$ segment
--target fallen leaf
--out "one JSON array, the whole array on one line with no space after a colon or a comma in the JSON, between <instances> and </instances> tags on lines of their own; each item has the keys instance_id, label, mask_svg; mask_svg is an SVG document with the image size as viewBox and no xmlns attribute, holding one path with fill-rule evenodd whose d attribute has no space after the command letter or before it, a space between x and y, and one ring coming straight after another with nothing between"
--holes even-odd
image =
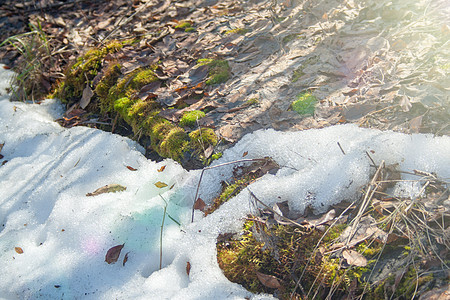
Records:
<instances>
[{"instance_id":1,"label":"fallen leaf","mask_svg":"<svg viewBox=\"0 0 450 300\"><path fill-rule=\"evenodd\" d=\"M90 102L91 99L94 94L94 93L90 87L91 86L87 85L86 86L83 91L82 97L80 101L80 107L83 109L87 107Z\"/></svg>"},{"instance_id":2,"label":"fallen leaf","mask_svg":"<svg viewBox=\"0 0 450 300\"><path fill-rule=\"evenodd\" d=\"M344 250L342 254L344 258L350 266L351 265L362 267L365 267L367 264L367 259L361 254L353 250Z\"/></svg>"},{"instance_id":3,"label":"fallen leaf","mask_svg":"<svg viewBox=\"0 0 450 300\"><path fill-rule=\"evenodd\" d=\"M19 254L22 254L23 253L23 249L19 247L15 247L15 251Z\"/></svg>"},{"instance_id":4,"label":"fallen leaf","mask_svg":"<svg viewBox=\"0 0 450 300\"><path fill-rule=\"evenodd\" d=\"M199 198L195 201L194 205L194 209L197 209L201 211L204 211L204 209L206 205L204 201L200 198Z\"/></svg>"},{"instance_id":5,"label":"fallen leaf","mask_svg":"<svg viewBox=\"0 0 450 300\"><path fill-rule=\"evenodd\" d=\"M204 154L205 158L209 158L212 154L214 150L214 148L211 144L205 151L204 149Z\"/></svg>"},{"instance_id":6,"label":"fallen leaf","mask_svg":"<svg viewBox=\"0 0 450 300\"><path fill-rule=\"evenodd\" d=\"M269 288L272 288L277 289L281 287L281 285L276 277L272 275L267 275L256 271L256 274L261 283L265 286Z\"/></svg>"},{"instance_id":7,"label":"fallen leaf","mask_svg":"<svg viewBox=\"0 0 450 300\"><path fill-rule=\"evenodd\" d=\"M121 251L124 246L124 244L120 245L118 245L113 247L108 250L106 255L105 258L105 262L107 262L109 264L114 264L118 260Z\"/></svg>"},{"instance_id":8,"label":"fallen leaf","mask_svg":"<svg viewBox=\"0 0 450 300\"><path fill-rule=\"evenodd\" d=\"M159 181L155 183L155 186L159 188L163 188L168 186L166 183Z\"/></svg>"},{"instance_id":9,"label":"fallen leaf","mask_svg":"<svg viewBox=\"0 0 450 300\"><path fill-rule=\"evenodd\" d=\"M409 125L409 127L411 131L411 133L419 133L420 131L421 125L422 127L422 122L423 116L421 115L422 116L418 116L410 120Z\"/></svg>"},{"instance_id":10,"label":"fallen leaf","mask_svg":"<svg viewBox=\"0 0 450 300\"><path fill-rule=\"evenodd\" d=\"M243 153L242 157L245 157L248 153L248 151L247 151Z\"/></svg>"},{"instance_id":11,"label":"fallen leaf","mask_svg":"<svg viewBox=\"0 0 450 300\"><path fill-rule=\"evenodd\" d=\"M92 193L87 193L86 196L94 196L105 193L113 193L123 191L127 188L118 184L109 184L111 185L106 185L100 188L99 188Z\"/></svg>"},{"instance_id":12,"label":"fallen leaf","mask_svg":"<svg viewBox=\"0 0 450 300\"><path fill-rule=\"evenodd\" d=\"M165 170L166 166L164 165L156 171L161 172L163 172Z\"/></svg>"},{"instance_id":13,"label":"fallen leaf","mask_svg":"<svg viewBox=\"0 0 450 300\"><path fill-rule=\"evenodd\" d=\"M125 265L128 260L128 256L129 252L127 252L124 257L123 262L123 266L125 266Z\"/></svg>"},{"instance_id":14,"label":"fallen leaf","mask_svg":"<svg viewBox=\"0 0 450 300\"><path fill-rule=\"evenodd\" d=\"M448 284L443 287L439 289L434 289L425 293L420 296L419 300L445 300L450 298L450 284L449 286Z\"/></svg>"},{"instance_id":15,"label":"fallen leaf","mask_svg":"<svg viewBox=\"0 0 450 300\"><path fill-rule=\"evenodd\" d=\"M1 152L3 147L5 143L1 143L0 146L0 152Z\"/></svg>"},{"instance_id":16,"label":"fallen leaf","mask_svg":"<svg viewBox=\"0 0 450 300\"><path fill-rule=\"evenodd\" d=\"M405 95L403 95L400 100L400 102L399 104L402 109L404 112L408 112L411 109L412 105L410 102L409 98Z\"/></svg>"},{"instance_id":17,"label":"fallen leaf","mask_svg":"<svg viewBox=\"0 0 450 300\"><path fill-rule=\"evenodd\" d=\"M130 166L126 166L129 170L133 171L137 171L137 169Z\"/></svg>"},{"instance_id":18,"label":"fallen leaf","mask_svg":"<svg viewBox=\"0 0 450 300\"><path fill-rule=\"evenodd\" d=\"M187 262L186 267L186 272L188 276L189 276L191 268L191 266L190 262Z\"/></svg>"}]
</instances>

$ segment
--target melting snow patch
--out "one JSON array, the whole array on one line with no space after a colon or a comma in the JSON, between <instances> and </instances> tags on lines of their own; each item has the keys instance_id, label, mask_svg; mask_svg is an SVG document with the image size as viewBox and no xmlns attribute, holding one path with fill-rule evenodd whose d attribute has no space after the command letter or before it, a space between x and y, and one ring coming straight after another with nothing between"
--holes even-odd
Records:
<instances>
[{"instance_id":1,"label":"melting snow patch","mask_svg":"<svg viewBox=\"0 0 450 300\"><path fill-rule=\"evenodd\" d=\"M239 230L244 216L251 212L248 190L245 190L207 217L196 211L194 223L190 223L191 206L201 171L188 172L171 159L158 163L145 159L140 146L129 139L99 130L81 127L65 129L53 121L64 111L56 101L48 100L39 105L12 103L4 96L0 101L0 143L4 143L0 169L0 271L0 295L8 299L240 299L247 297L268 299L268 295L253 295L238 285L228 281L217 266L215 242L219 233ZM371 168L366 150L377 163L385 160L387 164L399 163L399 169L407 171L417 169L438 174L442 178L450 178L450 139L446 137L433 137L429 135L408 135L364 129L351 125L342 125L319 130L310 130L298 132L279 132L272 130L263 130L247 135L232 148L227 150L217 164L240 159L245 151L248 158L272 157L281 167L277 174L268 174L248 187L268 206L288 199L291 209L302 210L309 205L320 212L343 199L355 199L362 187L370 180ZM201 184L200 195L208 203L220 191L221 181L232 177L233 165L207 170ZM119 184L126 187L125 191L89 197L85 195L107 184ZM105 255L109 248L126 243L115 265L105 263ZM396 188L400 194L417 194L421 187L399 184ZM3 69L0 73L0 86L5 86L4 82L8 75ZM164 222L162 239L159 238L165 209L167 214ZM155 185L158 181L166 183L168 187L159 188ZM162 268L159 270L161 242L162 246ZM188 261L192 267L188 275L186 270ZM124 263L125 254L129 259ZM338 141L345 153L338 146Z\"/></svg>"}]
</instances>

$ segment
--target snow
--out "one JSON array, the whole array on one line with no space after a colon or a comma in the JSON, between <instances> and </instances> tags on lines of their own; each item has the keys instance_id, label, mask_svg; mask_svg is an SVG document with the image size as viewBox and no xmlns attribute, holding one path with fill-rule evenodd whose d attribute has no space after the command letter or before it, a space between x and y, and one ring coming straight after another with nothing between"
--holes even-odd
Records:
<instances>
[{"instance_id":1,"label":"snow","mask_svg":"<svg viewBox=\"0 0 450 300\"><path fill-rule=\"evenodd\" d=\"M269 295L253 295L237 284L229 282L222 273L216 261L215 241L219 233L239 230L244 216L252 211L248 190L245 190L207 217L196 211L194 224L190 222L192 204L200 174L200 170L187 172L177 163L168 159L158 163L145 159L141 146L126 138L86 127L62 128L54 120L62 115L63 109L56 100L47 100L40 105L10 102L5 91L10 72L0 67L0 143L5 143L1 153L7 162L0 166L0 287L0 296L6 299L242 299L268 299ZM241 159L244 152L248 152L247 158L271 157L282 167L276 175L268 174L248 187L268 206L288 199L291 209L303 210L308 204L322 213L330 204L357 197L361 187L369 181L372 169L366 151L378 163L385 159L386 164L399 163L401 170L410 171L416 169L434 173L443 178L450 178L450 138L418 134L411 135L358 128L353 125L341 125L318 130L295 132L279 132L272 130L261 130L248 135L227 151L215 164ZM200 189L200 197L209 202L219 193L221 180L230 179L233 165L206 170ZM114 183L128 187L125 191L89 197L85 195L105 185ZM111 247L126 243L116 264L105 263L105 254ZM419 186L403 183L396 187L399 193L418 196ZM165 206L170 217L166 216L163 229L162 250L162 270L159 269L161 224ZM159 181L166 183L167 187L161 189L153 185ZM126 252L129 258L124 267L122 262ZM187 261L191 266L190 275L186 271ZM23 254L17 253L14 247L21 247ZM345 152L345 156L337 144L339 142ZM131 172L127 166L138 169ZM167 167L161 172L157 171L163 166Z\"/></svg>"}]
</instances>

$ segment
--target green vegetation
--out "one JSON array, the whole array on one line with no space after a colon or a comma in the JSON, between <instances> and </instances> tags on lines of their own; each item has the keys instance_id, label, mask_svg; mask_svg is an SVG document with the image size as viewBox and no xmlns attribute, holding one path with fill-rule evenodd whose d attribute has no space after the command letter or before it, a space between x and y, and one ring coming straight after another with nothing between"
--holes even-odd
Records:
<instances>
[{"instance_id":1,"label":"green vegetation","mask_svg":"<svg viewBox=\"0 0 450 300\"><path fill-rule=\"evenodd\" d=\"M290 299L291 293L296 290L296 281L292 278L298 278L305 272L301 282L303 291L312 290L314 295L314 289L318 289L319 293L327 291L332 285L335 280L344 282L339 288L343 292L349 288L346 282L350 282L355 278L360 279L368 268L352 268L351 271L346 271L339 267L339 259L333 258L329 255L324 255L320 261L309 263L310 258L318 257L316 246L322 238L323 246L331 242L333 236L339 235L343 230L345 226L338 226L333 229L323 238L321 232L316 230L309 232L301 230L293 226L285 225L273 225L269 227L263 222L255 222L256 216L249 216L248 220L244 223L242 231L233 239L217 243L217 257L219 265L228 279L241 284L250 291L256 293L273 293L274 289L263 285L257 276L258 272L276 277L283 287L278 295L282 299ZM298 296L298 292L293 294Z\"/></svg>"},{"instance_id":2,"label":"green vegetation","mask_svg":"<svg viewBox=\"0 0 450 300\"><path fill-rule=\"evenodd\" d=\"M199 65L207 65L209 69L209 76L206 82L206 84L210 85L219 84L227 81L230 77L231 70L227 61L225 60L203 59L199 59L198 62Z\"/></svg>"},{"instance_id":3,"label":"green vegetation","mask_svg":"<svg viewBox=\"0 0 450 300\"><path fill-rule=\"evenodd\" d=\"M49 91L42 83L44 79L44 74L48 72L53 66L54 56L54 50L47 36L43 30L39 21L36 25L30 23L29 26L31 31L13 36L8 38L0 44L0 47L6 44L12 45L20 54L17 65L14 69L16 73L11 84L11 88L14 98L20 101L33 100L40 100L46 96Z\"/></svg>"},{"instance_id":4,"label":"green vegetation","mask_svg":"<svg viewBox=\"0 0 450 300\"><path fill-rule=\"evenodd\" d=\"M252 98L246 101L245 105L248 106L256 105L260 103L259 102L258 98L254 97L255 98Z\"/></svg>"},{"instance_id":5,"label":"green vegetation","mask_svg":"<svg viewBox=\"0 0 450 300\"><path fill-rule=\"evenodd\" d=\"M299 81L297 80L306 74L303 71L305 67L306 66L302 65L293 72L292 81L293 82Z\"/></svg>"},{"instance_id":6,"label":"green vegetation","mask_svg":"<svg viewBox=\"0 0 450 300\"><path fill-rule=\"evenodd\" d=\"M123 47L124 43L113 41L108 44L104 47L90 50L83 56L79 58L75 63L68 68L65 75L66 76L65 81L60 84L55 91L54 96L58 98L63 102L70 103L77 101L81 98L84 89L87 85L92 86L92 81L101 69L103 61L106 55L117 52Z\"/></svg>"},{"instance_id":7,"label":"green vegetation","mask_svg":"<svg viewBox=\"0 0 450 300\"><path fill-rule=\"evenodd\" d=\"M291 109L297 112L298 114L303 115L310 114L314 114L315 105L317 102L317 100L315 96L308 92L304 92L300 94L299 93L297 100L293 101L291 105Z\"/></svg>"},{"instance_id":8,"label":"green vegetation","mask_svg":"<svg viewBox=\"0 0 450 300\"><path fill-rule=\"evenodd\" d=\"M184 29L185 32L190 32L195 31L195 28L192 27L192 23L188 21L186 21L178 23L175 27L177 29Z\"/></svg>"},{"instance_id":9,"label":"green vegetation","mask_svg":"<svg viewBox=\"0 0 450 300\"><path fill-rule=\"evenodd\" d=\"M189 134L191 149L195 151L196 152L200 152L206 149L210 146L216 146L218 142L217 137L215 134L213 129L209 128L200 128L190 133Z\"/></svg>"},{"instance_id":10,"label":"green vegetation","mask_svg":"<svg viewBox=\"0 0 450 300\"><path fill-rule=\"evenodd\" d=\"M186 126L190 127L194 127L197 121L205 116L205 114L203 111L195 110L193 111L191 111L184 113L179 123L179 125L184 127Z\"/></svg>"},{"instance_id":11,"label":"green vegetation","mask_svg":"<svg viewBox=\"0 0 450 300\"><path fill-rule=\"evenodd\" d=\"M244 35L249 32L249 30L244 28L234 28L236 29L232 29L225 32L225 35L232 34L237 34Z\"/></svg>"}]
</instances>

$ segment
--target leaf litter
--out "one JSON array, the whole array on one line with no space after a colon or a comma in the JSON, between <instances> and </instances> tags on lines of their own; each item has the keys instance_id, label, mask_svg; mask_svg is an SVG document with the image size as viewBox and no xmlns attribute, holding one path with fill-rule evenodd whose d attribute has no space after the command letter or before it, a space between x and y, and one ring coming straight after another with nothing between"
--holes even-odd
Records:
<instances>
[{"instance_id":1,"label":"leaf litter","mask_svg":"<svg viewBox=\"0 0 450 300\"><path fill-rule=\"evenodd\" d=\"M444 50L449 26L441 23L449 20L440 2L412 5L396 1L381 1L372 6L348 0L344 5L337 1L299 5L289 1L281 3L253 2L245 6L233 1L224 1L213 6L199 6L189 10L191 0L174 9L169 9L174 1L137 3L134 12L150 15L149 20L137 26L134 18L122 19L134 9L120 1L109 1L106 6L81 1L81 8L91 13L81 15L70 2L63 6L51 1L38 3L53 11L43 19L35 8L19 3L2 7L9 15L8 22L2 25L5 34L22 33L27 24L11 22L19 14L25 13L31 21L41 20L43 27L59 46L65 45L70 50L61 54L56 68L50 70L44 81L54 82L65 64L79 56L87 46L95 46L94 40L86 37L123 37L131 32L142 34L154 32L142 39L137 49L124 49L122 62L127 65L125 74L159 60L163 61L158 77L164 81L164 87L148 87L140 91L142 97L159 97L169 104L176 100L163 96L178 92L177 101L184 105L198 104L200 108L212 107L205 120L209 119L218 133L227 141L236 141L246 133L260 128L293 129L317 128L347 122L354 122L366 127L397 130L408 133L421 133L448 134L448 56ZM447 182L424 175L421 182L429 182L420 201L384 195L386 189L391 193L392 187L383 187L384 182L379 182L369 202L378 216L370 218L366 216L359 218L357 223L362 230L350 232L351 237L335 243L331 251L348 247L353 248L372 239L377 243L403 243L413 240L420 224L426 224L426 230L445 230L449 213L443 202L448 195ZM302 230L319 231L340 219L341 208L336 208L336 215L332 216L331 210L322 216L303 216L301 220L280 203L270 210L266 209L266 220L258 219L264 224L274 223L284 226L298 226L291 222L302 224ZM229 59L234 77L218 87L202 86L197 89L206 101L194 102L192 88L198 84L206 81L207 74L205 70L196 71L197 59L209 55ZM292 115L287 109L300 90L311 91L320 100L312 116L302 117ZM67 127L82 125L97 126L98 122L87 118L84 111L92 97L87 89L78 106L72 106L60 123ZM393 213L399 218L411 217L413 225L398 224L394 217L385 225L394 232L385 233L374 220L381 217L389 218ZM176 31L167 19L195 20L195 32ZM240 26L250 30L242 36L215 34ZM14 64L15 49L10 46L0 56ZM447 248L449 244L447 235L431 234L438 244ZM353 249L345 249L338 255L345 255L347 261L359 261ZM253 107L243 105L255 95L260 97L261 105ZM83 21L70 31L67 25L77 18ZM266 174L268 167L260 166L252 174ZM96 16L102 16L108 22L97 22ZM296 74L296 82L291 82L292 74ZM386 179L395 185L395 179ZM403 274L395 278L401 281Z\"/></svg>"}]
</instances>

